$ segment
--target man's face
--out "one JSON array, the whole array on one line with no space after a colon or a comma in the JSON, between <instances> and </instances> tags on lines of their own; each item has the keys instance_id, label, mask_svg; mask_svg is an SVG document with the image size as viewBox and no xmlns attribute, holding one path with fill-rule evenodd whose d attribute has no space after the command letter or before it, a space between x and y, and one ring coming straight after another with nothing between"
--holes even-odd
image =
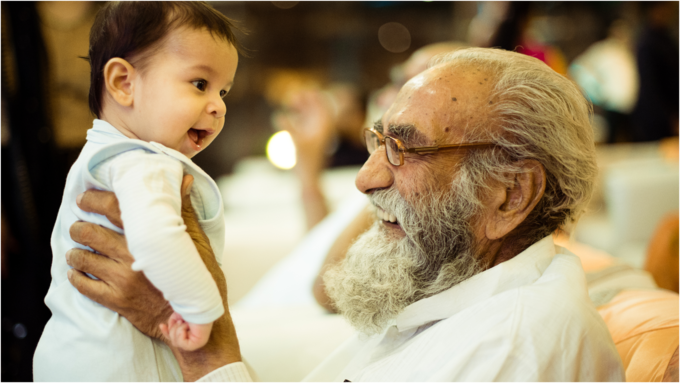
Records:
<instances>
[{"instance_id":1,"label":"man's face","mask_svg":"<svg viewBox=\"0 0 680 383\"><path fill-rule=\"evenodd\" d=\"M469 201L470 196L478 196L472 184L464 181L469 176L464 168L458 168L463 153L446 152L436 155L405 154L404 164L398 168L387 161L383 147L373 153L356 178L357 187L369 196L379 218L375 225L352 246L344 263L328 272L325 281L329 295L340 311L357 327L369 333L378 331L409 304L442 291L468 278L481 270L476 254L475 246L483 216ZM489 76L469 68L449 67L434 68L416 77L404 86L397 99L382 120L383 133L402 140L407 147L451 144L465 141L465 129L484 121L490 86Z\"/></svg>"},{"instance_id":2,"label":"man's face","mask_svg":"<svg viewBox=\"0 0 680 383\"><path fill-rule=\"evenodd\" d=\"M430 146L460 143L466 141L466 131L476 126L485 126L490 102L491 79L489 75L473 68L448 64L432 68L411 79L402 89L393 105L384 115L380 125L377 129L385 135L400 139L406 147ZM425 192L448 190L452 185L456 166L465 155L464 150L421 155L407 152L404 156L404 164L398 167L390 164L386 158L384 145L371 155L358 174L356 181L357 188L364 193L369 195L378 190L395 188L405 201L413 201ZM397 217L396 224L383 219L382 223L391 237L400 238L405 235Z\"/></svg>"}]
</instances>

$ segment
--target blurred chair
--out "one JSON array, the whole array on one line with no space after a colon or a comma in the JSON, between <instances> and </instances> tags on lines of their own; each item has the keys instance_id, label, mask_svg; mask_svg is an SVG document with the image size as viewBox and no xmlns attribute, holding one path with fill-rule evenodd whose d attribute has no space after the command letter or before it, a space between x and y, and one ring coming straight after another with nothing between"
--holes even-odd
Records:
<instances>
[{"instance_id":1,"label":"blurred chair","mask_svg":"<svg viewBox=\"0 0 680 383\"><path fill-rule=\"evenodd\" d=\"M679 248L678 244L679 236L679 218L678 211L666 216L661 222L657 228L649 245L644 269L650 272L659 287L673 291L677 293L679 290Z\"/></svg>"},{"instance_id":2,"label":"blurred chair","mask_svg":"<svg viewBox=\"0 0 680 383\"><path fill-rule=\"evenodd\" d=\"M587 278L589 295L609 329L613 340L622 359L627 381L678 381L678 375L679 297L677 293L658 288L652 276L649 272L631 267L604 252L578 242L570 242L566 236L560 236L555 239L556 244L567 248L581 259ZM662 223L657 233L673 229ZM677 245L677 215L675 215L675 236ZM677 279L677 249L675 255L676 266L674 270ZM655 234L654 239L667 238ZM672 224L672 219L664 220Z\"/></svg>"},{"instance_id":3,"label":"blurred chair","mask_svg":"<svg viewBox=\"0 0 680 383\"><path fill-rule=\"evenodd\" d=\"M627 381L637 381L641 382L656 381L678 381L678 315L679 305L678 294L665 290L625 290L616 295L608 304L598 307L598 311L602 316L610 331L615 344L624 364ZM664 379L665 375L669 380Z\"/></svg>"}]
</instances>

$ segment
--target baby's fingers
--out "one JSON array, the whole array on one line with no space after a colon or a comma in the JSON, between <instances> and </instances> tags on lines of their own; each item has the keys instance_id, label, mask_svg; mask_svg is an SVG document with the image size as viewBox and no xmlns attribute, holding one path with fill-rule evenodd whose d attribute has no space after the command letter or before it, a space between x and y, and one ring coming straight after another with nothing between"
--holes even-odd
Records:
<instances>
[{"instance_id":1,"label":"baby's fingers","mask_svg":"<svg viewBox=\"0 0 680 383\"><path fill-rule=\"evenodd\" d=\"M178 323L175 327L171 329L171 332L173 339L174 342L181 346L186 340L188 337L188 327L186 323Z\"/></svg>"},{"instance_id":2,"label":"baby's fingers","mask_svg":"<svg viewBox=\"0 0 680 383\"><path fill-rule=\"evenodd\" d=\"M168 326L171 328L176 327L180 322L181 324L181 319L178 318L176 313L175 313L171 315L168 321Z\"/></svg>"},{"instance_id":3,"label":"baby's fingers","mask_svg":"<svg viewBox=\"0 0 680 383\"><path fill-rule=\"evenodd\" d=\"M168 330L168 325L161 323L160 325L159 323L159 328L162 334L165 338L170 339L169 328Z\"/></svg>"}]
</instances>

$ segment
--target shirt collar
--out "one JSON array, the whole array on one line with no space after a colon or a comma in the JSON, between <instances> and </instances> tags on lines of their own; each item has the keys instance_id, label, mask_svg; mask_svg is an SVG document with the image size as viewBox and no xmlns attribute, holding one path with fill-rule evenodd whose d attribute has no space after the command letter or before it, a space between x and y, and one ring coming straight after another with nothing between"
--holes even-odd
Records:
<instances>
[{"instance_id":1,"label":"shirt collar","mask_svg":"<svg viewBox=\"0 0 680 383\"><path fill-rule=\"evenodd\" d=\"M94 119L93 123L93 127L87 131L87 140L96 143L104 144L129 139L113 126L109 123L103 120L98 119Z\"/></svg>"},{"instance_id":2,"label":"shirt collar","mask_svg":"<svg viewBox=\"0 0 680 383\"><path fill-rule=\"evenodd\" d=\"M108 144L131 139L123 134L111 124L103 120L95 119L93 122L93 127L87 131L87 140L94 143L104 144ZM148 142L148 144L154 147L158 150L184 163L193 164L193 161L178 151L167 147L157 142Z\"/></svg>"},{"instance_id":3,"label":"shirt collar","mask_svg":"<svg viewBox=\"0 0 680 383\"><path fill-rule=\"evenodd\" d=\"M539 278L550 263L556 253L551 234L537 242L513 258L480 273L438 294L418 301L408 306L396 317L396 326L400 332L415 328L431 322L447 318L471 306L492 296L511 289L531 284Z\"/></svg>"}]
</instances>

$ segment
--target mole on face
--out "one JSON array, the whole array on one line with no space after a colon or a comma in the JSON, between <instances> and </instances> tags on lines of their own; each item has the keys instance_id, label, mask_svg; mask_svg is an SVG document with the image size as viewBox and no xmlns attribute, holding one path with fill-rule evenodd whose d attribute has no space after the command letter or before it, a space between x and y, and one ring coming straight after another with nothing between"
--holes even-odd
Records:
<instances>
[{"instance_id":1,"label":"mole on face","mask_svg":"<svg viewBox=\"0 0 680 383\"><path fill-rule=\"evenodd\" d=\"M457 98L453 97L455 98L452 98L452 101L455 101L453 102L457 101Z\"/></svg>"},{"instance_id":2,"label":"mole on face","mask_svg":"<svg viewBox=\"0 0 680 383\"><path fill-rule=\"evenodd\" d=\"M445 129L445 132L449 132L450 130L449 126L448 128L447 126Z\"/></svg>"}]
</instances>

